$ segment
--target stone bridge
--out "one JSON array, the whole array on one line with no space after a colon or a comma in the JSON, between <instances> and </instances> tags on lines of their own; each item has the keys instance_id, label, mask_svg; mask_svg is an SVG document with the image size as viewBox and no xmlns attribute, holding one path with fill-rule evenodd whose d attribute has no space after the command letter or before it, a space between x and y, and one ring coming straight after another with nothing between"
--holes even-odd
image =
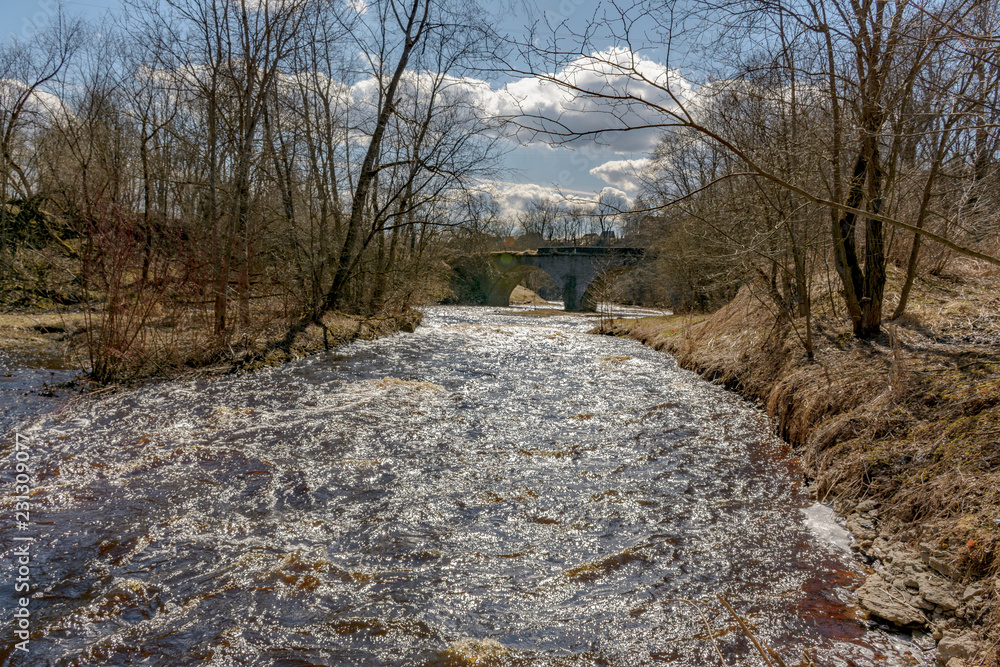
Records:
<instances>
[{"instance_id":1,"label":"stone bridge","mask_svg":"<svg viewBox=\"0 0 1000 667\"><path fill-rule=\"evenodd\" d=\"M549 247L531 251L489 253L489 263L499 276L488 290L486 304L494 306L508 306L512 290L532 271L541 270L550 275L562 289L565 311L595 311L606 285L616 276L634 266L642 258L643 250L639 248L615 247Z\"/></svg>"}]
</instances>

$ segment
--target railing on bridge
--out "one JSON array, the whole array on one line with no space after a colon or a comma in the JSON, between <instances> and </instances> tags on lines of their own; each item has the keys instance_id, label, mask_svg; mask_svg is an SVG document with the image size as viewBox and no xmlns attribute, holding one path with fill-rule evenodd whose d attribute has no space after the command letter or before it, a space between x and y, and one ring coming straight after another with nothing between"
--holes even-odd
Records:
<instances>
[{"instance_id":1,"label":"railing on bridge","mask_svg":"<svg viewBox=\"0 0 1000 667\"><path fill-rule=\"evenodd\" d=\"M596 246L554 246L552 247L539 247L536 252L539 255L561 255L565 254L572 255L599 256L622 256L641 257L645 249L632 247Z\"/></svg>"},{"instance_id":2,"label":"railing on bridge","mask_svg":"<svg viewBox=\"0 0 1000 667\"><path fill-rule=\"evenodd\" d=\"M629 257L640 258L645 252L643 248L627 247L589 246L552 246L550 247L542 247L532 250L508 251L501 250L488 253L490 255L540 256L562 256L571 255L593 257L611 256L616 257Z\"/></svg>"}]
</instances>

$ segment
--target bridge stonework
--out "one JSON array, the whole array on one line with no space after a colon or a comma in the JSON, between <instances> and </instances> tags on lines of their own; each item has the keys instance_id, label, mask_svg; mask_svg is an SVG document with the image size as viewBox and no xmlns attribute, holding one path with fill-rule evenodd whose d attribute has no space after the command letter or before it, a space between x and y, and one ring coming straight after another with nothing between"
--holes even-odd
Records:
<instances>
[{"instance_id":1,"label":"bridge stonework","mask_svg":"<svg viewBox=\"0 0 1000 667\"><path fill-rule=\"evenodd\" d=\"M592 247L550 247L534 251L490 253L490 262L500 275L490 290L486 305L499 306L508 306L511 293L527 274L538 269L547 272L562 289L565 311L594 311L605 283L614 276L632 267L642 258L643 250L638 248Z\"/></svg>"}]
</instances>

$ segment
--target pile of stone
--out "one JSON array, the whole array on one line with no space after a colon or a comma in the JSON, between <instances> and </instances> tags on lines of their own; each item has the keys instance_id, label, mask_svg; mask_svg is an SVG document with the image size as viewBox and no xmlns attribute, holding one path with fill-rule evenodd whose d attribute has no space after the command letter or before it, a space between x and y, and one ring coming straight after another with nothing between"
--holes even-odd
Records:
<instances>
[{"instance_id":1,"label":"pile of stone","mask_svg":"<svg viewBox=\"0 0 1000 667\"><path fill-rule=\"evenodd\" d=\"M875 571L857 591L859 603L870 615L904 629L927 631L938 643L938 662L949 667L967 667L988 648L981 643L973 627L981 623L991 597L1000 591L1000 580L981 580L962 585L963 573L956 568L956 556L931 544L921 544L918 551L892 543L877 534L878 515L875 503L867 501L860 504L848 515L846 526L856 539L855 548L879 561Z\"/></svg>"}]
</instances>

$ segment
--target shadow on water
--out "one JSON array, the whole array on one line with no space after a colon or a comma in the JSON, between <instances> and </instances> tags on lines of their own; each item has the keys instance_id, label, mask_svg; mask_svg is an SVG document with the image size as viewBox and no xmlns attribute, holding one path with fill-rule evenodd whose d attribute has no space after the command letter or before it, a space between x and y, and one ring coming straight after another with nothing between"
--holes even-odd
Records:
<instances>
[{"instance_id":1,"label":"shadow on water","mask_svg":"<svg viewBox=\"0 0 1000 667\"><path fill-rule=\"evenodd\" d=\"M849 595L863 574L845 549L844 531L810 501L793 460L759 411L632 341L586 335L594 320L570 316L523 318L488 309L430 307L418 332L365 342L260 373L158 385L76 406L35 421L26 431L32 439L33 484L31 653L4 655L3 664L47 664L474 665L720 665L713 640L730 665L756 664L752 647L714 597L723 593L757 635L793 664L809 654L816 665L931 664L913 643L869 629ZM701 600L712 632L688 605L662 603L673 598ZM6 567L0 579L1 602L10 610L13 573ZM12 531L10 511L0 521Z\"/></svg>"}]
</instances>

